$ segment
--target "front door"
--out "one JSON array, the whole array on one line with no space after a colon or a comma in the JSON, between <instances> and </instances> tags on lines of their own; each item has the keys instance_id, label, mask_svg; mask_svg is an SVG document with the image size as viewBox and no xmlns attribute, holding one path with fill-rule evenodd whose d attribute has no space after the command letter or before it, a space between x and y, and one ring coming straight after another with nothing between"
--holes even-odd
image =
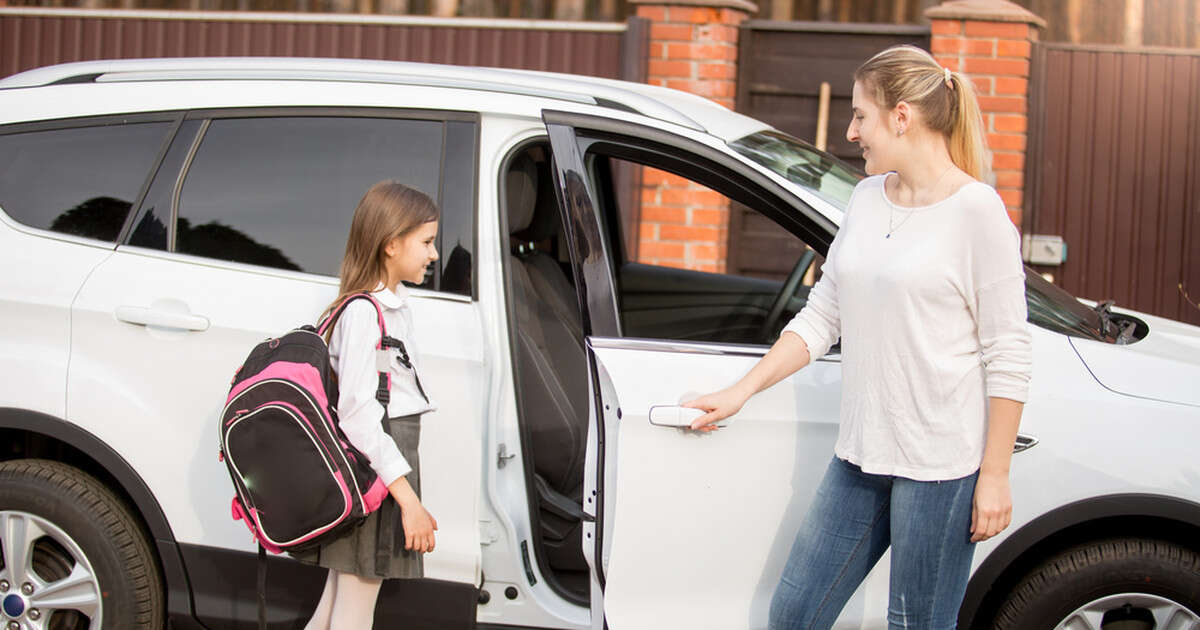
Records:
<instances>
[{"instance_id":1,"label":"front door","mask_svg":"<svg viewBox=\"0 0 1200 630\"><path fill-rule=\"evenodd\" d=\"M581 300L592 322L587 343L593 403L585 484L585 509L595 520L585 532L584 545L593 573L594 627L630 628L765 628L769 601L801 520L833 452L841 387L840 360L835 352L755 397L721 430L702 435L680 427L678 404L732 384L753 366L808 295L804 285L782 297L783 315L771 317L784 283L774 280L725 274L720 268L688 269L686 262L657 260L643 252L641 260L631 260L622 249L622 233L646 228L620 225L620 217L638 215L617 206L622 172L644 169L642 199L679 199L677 213L659 212L659 216L696 217L699 210L729 211L735 201L744 203L787 236L802 241L795 249L799 259L806 244L822 254L832 236L797 200L737 160L699 142L658 130L548 111L543 116L552 140L560 204L565 216ZM672 188L701 194L661 194Z\"/></svg>"}]
</instances>

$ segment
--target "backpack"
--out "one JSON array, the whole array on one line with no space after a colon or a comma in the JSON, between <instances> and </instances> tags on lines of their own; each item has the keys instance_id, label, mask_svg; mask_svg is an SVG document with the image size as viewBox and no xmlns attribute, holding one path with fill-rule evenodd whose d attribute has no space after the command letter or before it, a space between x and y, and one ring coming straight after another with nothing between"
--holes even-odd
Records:
<instances>
[{"instance_id":1,"label":"backpack","mask_svg":"<svg viewBox=\"0 0 1200 630\"><path fill-rule=\"evenodd\" d=\"M318 327L304 326L258 344L235 374L220 420L220 458L226 465L236 491L232 503L232 518L245 522L260 547L275 553L304 550L332 540L358 525L388 497L388 490L362 453L350 444L337 422L338 389L324 336L351 301L366 298L376 307L381 333L377 349L385 351L389 344L380 306L369 294L349 295ZM384 365L376 398L387 409L390 381Z\"/></svg>"}]
</instances>

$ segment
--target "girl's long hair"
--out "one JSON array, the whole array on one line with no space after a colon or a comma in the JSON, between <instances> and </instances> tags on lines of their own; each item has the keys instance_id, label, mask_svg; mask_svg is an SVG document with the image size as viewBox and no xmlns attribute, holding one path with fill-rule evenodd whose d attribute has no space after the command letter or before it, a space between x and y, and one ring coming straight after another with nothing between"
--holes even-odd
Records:
<instances>
[{"instance_id":1,"label":"girl's long hair","mask_svg":"<svg viewBox=\"0 0 1200 630\"><path fill-rule=\"evenodd\" d=\"M340 272L339 296L325 309L322 319L327 316L350 294L361 292L371 292L387 278L384 264L385 246L394 238L403 236L425 223L439 219L439 211L432 199L423 193L396 181L386 180L373 185L360 200L352 220ZM332 324L326 334L326 338L333 329Z\"/></svg>"},{"instance_id":2,"label":"girl's long hair","mask_svg":"<svg viewBox=\"0 0 1200 630\"><path fill-rule=\"evenodd\" d=\"M946 70L927 52L910 44L889 48L877 54L859 67L854 74L855 81L860 82L877 105L890 111L902 100L919 110L925 125L945 137L951 159L956 166L978 180L983 180L990 168L981 114L971 81L958 72L950 72L948 82Z\"/></svg>"}]
</instances>

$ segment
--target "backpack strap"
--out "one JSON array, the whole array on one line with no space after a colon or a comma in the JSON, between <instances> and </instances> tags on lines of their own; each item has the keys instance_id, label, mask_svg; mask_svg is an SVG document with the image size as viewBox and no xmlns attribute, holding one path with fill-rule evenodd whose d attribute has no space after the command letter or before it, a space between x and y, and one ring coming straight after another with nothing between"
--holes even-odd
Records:
<instances>
[{"instance_id":1,"label":"backpack strap","mask_svg":"<svg viewBox=\"0 0 1200 630\"><path fill-rule=\"evenodd\" d=\"M332 328L350 303L357 299L366 299L373 305L377 313L378 324L380 329L380 340L376 345L377 356L376 367L378 374L378 384L376 394L376 400L384 407L384 416L387 417L387 410L390 400L390 375L385 361L380 360L380 355L389 347L384 340L391 339L387 334L382 308L372 295L364 292L360 292L347 296L317 327L317 334L324 337L325 333ZM406 367L411 364L406 363ZM403 356L407 359L407 355Z\"/></svg>"},{"instance_id":2,"label":"backpack strap","mask_svg":"<svg viewBox=\"0 0 1200 630\"><path fill-rule=\"evenodd\" d=\"M417 370L413 364L404 344L401 340L385 335L382 340L383 348L397 348L399 355L399 359L402 365L413 372L416 384L419 392L428 404L429 399L422 386Z\"/></svg>"},{"instance_id":3,"label":"backpack strap","mask_svg":"<svg viewBox=\"0 0 1200 630\"><path fill-rule=\"evenodd\" d=\"M266 630L266 573L267 571L265 550L261 543L258 544L257 577L256 585L257 593L257 608L258 626L259 630Z\"/></svg>"}]
</instances>

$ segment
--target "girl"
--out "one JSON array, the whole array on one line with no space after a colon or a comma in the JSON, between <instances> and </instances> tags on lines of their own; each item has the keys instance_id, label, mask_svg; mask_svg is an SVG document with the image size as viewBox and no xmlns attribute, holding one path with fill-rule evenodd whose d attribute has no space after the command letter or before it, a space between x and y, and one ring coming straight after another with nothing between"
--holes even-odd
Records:
<instances>
[{"instance_id":1,"label":"girl","mask_svg":"<svg viewBox=\"0 0 1200 630\"><path fill-rule=\"evenodd\" d=\"M330 569L322 596L306 629L355 630L370 629L382 578L421 578L423 571L421 554L434 550L436 522L419 500L418 446L421 414L434 409L422 389L415 365L405 365L394 349L389 358L390 400L385 410L375 398L379 381L376 352L380 334L376 309L364 299L349 304L329 333L330 360L339 380L338 410L340 425L350 442L369 458L372 467L384 481L392 498L349 535L300 556L301 560ZM371 187L358 204L351 225L341 272L339 296L327 310L328 314L350 294L367 291L380 303L388 335L400 339L413 354L412 317L403 281L421 284L429 264L439 259L434 242L438 227L438 210L430 197L399 183L386 180Z\"/></svg>"},{"instance_id":2,"label":"girl","mask_svg":"<svg viewBox=\"0 0 1200 630\"><path fill-rule=\"evenodd\" d=\"M749 398L820 357L841 336L844 385L836 450L793 547L771 603L768 625L774 629L829 629L853 592L889 546L891 550L889 628L953 630L964 592L976 542L995 536L1010 523L1009 463L1032 369L1019 238L996 191L980 182L986 163L981 117L969 79L940 66L927 52L905 45L880 52L856 70L847 140L860 144L869 176L858 184L805 308L789 323L772 349L735 385L686 404L707 411L691 425L698 430L737 412Z\"/></svg>"}]
</instances>

